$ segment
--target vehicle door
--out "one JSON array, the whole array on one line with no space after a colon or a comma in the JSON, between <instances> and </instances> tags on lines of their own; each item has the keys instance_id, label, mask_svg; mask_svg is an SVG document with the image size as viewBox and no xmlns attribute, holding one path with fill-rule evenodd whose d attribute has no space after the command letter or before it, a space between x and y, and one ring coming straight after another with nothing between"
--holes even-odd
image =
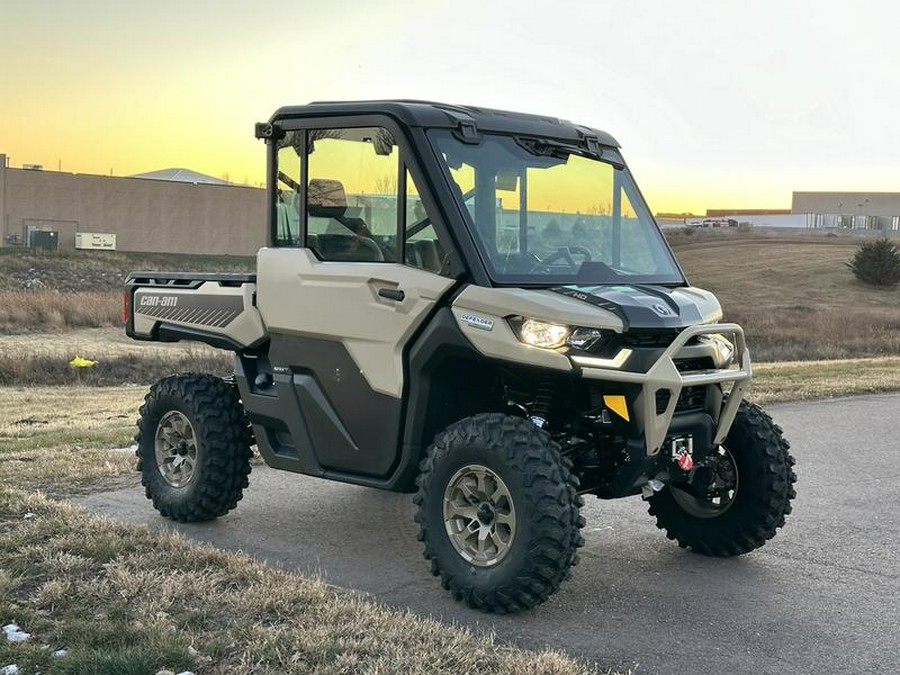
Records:
<instances>
[{"instance_id":1,"label":"vehicle door","mask_svg":"<svg viewBox=\"0 0 900 675\"><path fill-rule=\"evenodd\" d=\"M396 462L403 409L404 379L404 349L454 283L447 270L447 242L439 239L409 167L410 157L398 130L382 126L340 126L290 131L278 142L273 244L258 253L258 307L271 338L269 357L275 372L292 376L297 400L318 463L327 470L386 477Z\"/></svg>"}]
</instances>

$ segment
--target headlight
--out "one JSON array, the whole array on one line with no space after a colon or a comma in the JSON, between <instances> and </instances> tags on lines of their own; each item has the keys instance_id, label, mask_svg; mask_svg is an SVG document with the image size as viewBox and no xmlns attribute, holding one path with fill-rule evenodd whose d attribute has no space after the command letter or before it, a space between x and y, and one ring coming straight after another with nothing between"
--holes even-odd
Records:
<instances>
[{"instance_id":1,"label":"headlight","mask_svg":"<svg viewBox=\"0 0 900 675\"><path fill-rule=\"evenodd\" d=\"M567 346L586 351L606 337L607 333L597 328L577 327L521 317L513 317L508 320L521 342L529 345L542 348L551 349Z\"/></svg>"},{"instance_id":2,"label":"headlight","mask_svg":"<svg viewBox=\"0 0 900 675\"><path fill-rule=\"evenodd\" d=\"M570 326L549 323L533 319L525 319L520 326L518 334L520 340L529 345L544 348L555 348L563 346L570 334L571 330Z\"/></svg>"},{"instance_id":3,"label":"headlight","mask_svg":"<svg viewBox=\"0 0 900 675\"><path fill-rule=\"evenodd\" d=\"M732 342L720 334L709 334L698 337L699 340L715 346L724 365L730 364L735 354L734 346Z\"/></svg>"},{"instance_id":4,"label":"headlight","mask_svg":"<svg viewBox=\"0 0 900 675\"><path fill-rule=\"evenodd\" d=\"M608 335L600 329L594 328L578 327L572 331L567 341L569 346L582 350L587 351Z\"/></svg>"}]
</instances>

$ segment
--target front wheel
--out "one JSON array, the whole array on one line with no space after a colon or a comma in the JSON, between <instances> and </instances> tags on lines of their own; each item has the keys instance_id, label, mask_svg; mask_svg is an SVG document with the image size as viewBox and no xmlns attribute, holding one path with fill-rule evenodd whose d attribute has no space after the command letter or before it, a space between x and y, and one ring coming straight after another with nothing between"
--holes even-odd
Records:
<instances>
[{"instance_id":1,"label":"front wheel","mask_svg":"<svg viewBox=\"0 0 900 675\"><path fill-rule=\"evenodd\" d=\"M204 374L184 374L164 378L152 386L140 410L137 454L146 495L161 514L176 521L186 522L211 520L226 513L235 507L248 483L251 455L248 431L243 410L235 389L220 378Z\"/></svg>"},{"instance_id":2,"label":"front wheel","mask_svg":"<svg viewBox=\"0 0 900 675\"><path fill-rule=\"evenodd\" d=\"M513 612L537 606L555 592L577 560L576 551L584 543L579 531L585 522L578 512L583 501L577 493L578 482L568 461L548 434L522 418L500 414L483 414L458 421L439 434L422 465L414 502L417 508L415 518L420 526L419 539L425 543L424 557L431 560L433 574L441 577L442 586L468 606L490 612Z\"/></svg>"},{"instance_id":3,"label":"front wheel","mask_svg":"<svg viewBox=\"0 0 900 675\"><path fill-rule=\"evenodd\" d=\"M791 511L791 501L796 495L793 485L796 481L793 458L781 430L759 406L742 401L732 426L723 444L703 462L693 469L691 483L686 485L671 484L650 499L649 514L656 516L657 526L682 547L708 556L727 557L746 553L765 544L785 522L785 518Z\"/></svg>"}]
</instances>

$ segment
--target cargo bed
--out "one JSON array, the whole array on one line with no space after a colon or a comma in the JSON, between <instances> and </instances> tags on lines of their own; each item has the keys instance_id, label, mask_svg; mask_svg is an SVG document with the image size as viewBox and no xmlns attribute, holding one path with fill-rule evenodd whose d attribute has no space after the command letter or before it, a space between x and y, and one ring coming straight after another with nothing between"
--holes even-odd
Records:
<instances>
[{"instance_id":1,"label":"cargo bed","mask_svg":"<svg viewBox=\"0 0 900 675\"><path fill-rule=\"evenodd\" d=\"M199 341L218 348L240 351L264 341L266 334L256 303L256 274L242 273L134 272L127 277L125 294L126 334L136 340L171 342L182 340Z\"/></svg>"}]
</instances>

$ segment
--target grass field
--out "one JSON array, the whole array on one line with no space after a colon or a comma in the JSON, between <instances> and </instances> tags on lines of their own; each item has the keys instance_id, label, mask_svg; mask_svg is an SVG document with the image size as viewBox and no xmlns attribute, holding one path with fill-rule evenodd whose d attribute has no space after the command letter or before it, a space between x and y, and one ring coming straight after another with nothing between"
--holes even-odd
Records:
<instances>
[{"instance_id":1,"label":"grass field","mask_svg":"<svg viewBox=\"0 0 900 675\"><path fill-rule=\"evenodd\" d=\"M323 582L271 568L242 555L225 552L146 528L125 526L39 495L26 495L0 488L0 616L31 634L31 639L20 644L0 642L0 665L17 664L20 673L147 675L166 668L174 672L287 674L304 673L510 674L519 675L597 673L596 668L553 652L538 653L512 648L448 625L379 606L358 595L329 588ZM62 648L69 654L59 659L52 654Z\"/></svg>"},{"instance_id":2,"label":"grass field","mask_svg":"<svg viewBox=\"0 0 900 675\"><path fill-rule=\"evenodd\" d=\"M165 669L203 673L487 673L518 675L598 673L594 667L552 652L530 652L505 646L463 630L379 606L358 595L330 588L319 580L273 569L242 555L224 552L146 528L125 526L47 497L65 497L105 487L137 483L134 452L111 449L131 445L137 408L145 392L144 387L0 387L0 620L16 623L33 637L20 645L0 640L0 667L15 663L22 673L143 675ZM58 648L69 651L64 659L52 656Z\"/></svg>"},{"instance_id":3,"label":"grass field","mask_svg":"<svg viewBox=\"0 0 900 675\"><path fill-rule=\"evenodd\" d=\"M717 232L670 235L670 242L692 284L714 292L722 304L726 318L743 325L755 361L817 360L900 355L900 287L888 290L870 288L856 281L846 265L863 239L854 235L829 236L818 233L801 234Z\"/></svg>"},{"instance_id":4,"label":"grass field","mask_svg":"<svg viewBox=\"0 0 900 675\"><path fill-rule=\"evenodd\" d=\"M233 354L198 343L151 343L134 341L127 337L121 327L107 327L8 335L0 335L0 385L92 385L105 386L127 384L149 384L168 374L191 371L207 372L223 376L229 374L233 368ZM68 365L75 356L97 363L93 367L75 368Z\"/></svg>"},{"instance_id":5,"label":"grass field","mask_svg":"<svg viewBox=\"0 0 900 675\"><path fill-rule=\"evenodd\" d=\"M836 359L900 355L900 289L874 289L857 282L846 265L864 238L848 234L830 236L820 233L750 233L714 231L671 232L667 235L692 284L713 291L722 303L727 318L744 326L754 359L759 362ZM0 252L0 335L58 332L99 327L120 328L122 320L121 284L129 271L142 268L196 271L253 270L253 258L151 255L108 252L26 255ZM42 283L38 291L22 291L23 284L35 277Z\"/></svg>"},{"instance_id":6,"label":"grass field","mask_svg":"<svg viewBox=\"0 0 900 675\"><path fill-rule=\"evenodd\" d=\"M35 252L0 247L0 291L18 291L29 288L63 292L99 292L108 291L121 292L126 277L130 272L153 270L210 272L227 271L255 271L255 257L144 253L113 251L85 251Z\"/></svg>"},{"instance_id":7,"label":"grass field","mask_svg":"<svg viewBox=\"0 0 900 675\"><path fill-rule=\"evenodd\" d=\"M107 254L19 257L0 252L0 386L0 461L0 617L34 634L31 641L16 645L0 642L0 666L16 662L24 673L152 673L164 668L199 672L316 673L391 672L428 673L593 673L592 667L553 653L536 654L506 647L457 629L382 608L313 580L271 569L249 559L143 529L116 524L51 499L118 485L137 485L133 452L117 450L132 445L136 412L150 382L169 372L190 370L227 373L231 356L201 345L141 343L129 341L121 331L121 281L130 269L154 267L203 270L248 269L253 261ZM718 294L728 318L744 324L756 365L752 400L763 403L900 389L900 292L868 289L856 283L844 265L860 243L856 239L731 233L675 234L672 243L692 282ZM75 369L66 365L75 354L99 362L91 368ZM70 651L63 660L51 657L57 647ZM41 280L38 290L21 290L32 279Z\"/></svg>"}]
</instances>

